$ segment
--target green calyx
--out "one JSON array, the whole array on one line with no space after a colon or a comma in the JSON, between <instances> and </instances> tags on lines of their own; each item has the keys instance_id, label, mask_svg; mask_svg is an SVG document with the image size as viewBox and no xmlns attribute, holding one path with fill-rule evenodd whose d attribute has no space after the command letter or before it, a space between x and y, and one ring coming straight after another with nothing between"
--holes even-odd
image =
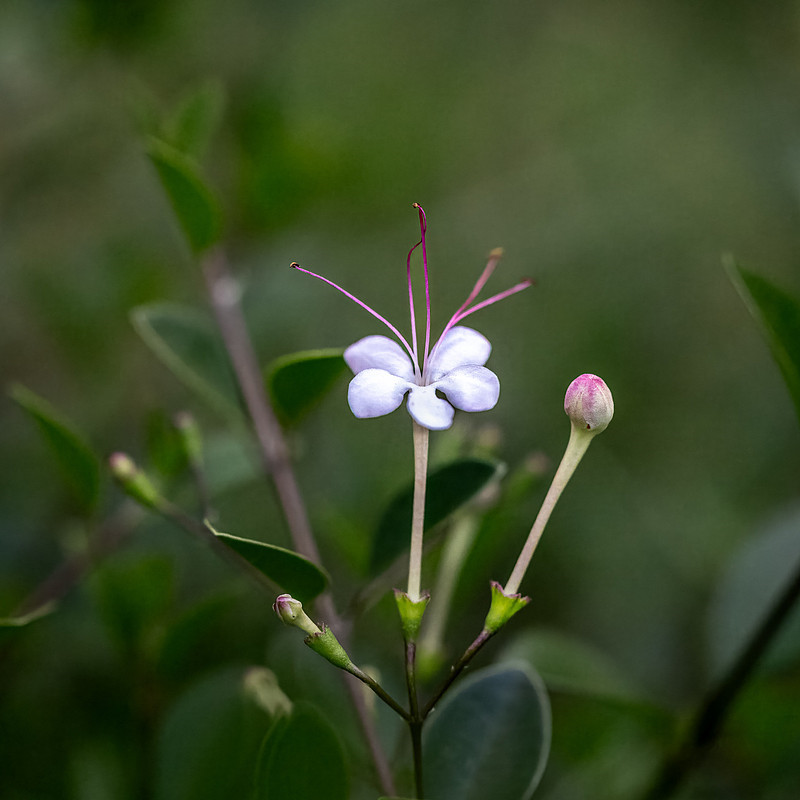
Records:
<instances>
[{"instance_id":1,"label":"green calyx","mask_svg":"<svg viewBox=\"0 0 800 800\"><path fill-rule=\"evenodd\" d=\"M342 646L329 628L323 624L322 632L314 633L308 636L304 639L305 643L313 650L335 666L351 673L355 668L350 658Z\"/></svg>"},{"instance_id":2,"label":"green calyx","mask_svg":"<svg viewBox=\"0 0 800 800\"><path fill-rule=\"evenodd\" d=\"M484 623L484 629L494 634L508 622L510 618L530 602L530 598L517 593L508 595L497 581L491 581L491 604Z\"/></svg>"},{"instance_id":3,"label":"green calyx","mask_svg":"<svg viewBox=\"0 0 800 800\"><path fill-rule=\"evenodd\" d=\"M395 589L394 592L396 602L400 616L404 640L408 642L415 642L417 637L425 610L430 599L429 592L424 592L418 601L413 601L406 592Z\"/></svg>"}]
</instances>

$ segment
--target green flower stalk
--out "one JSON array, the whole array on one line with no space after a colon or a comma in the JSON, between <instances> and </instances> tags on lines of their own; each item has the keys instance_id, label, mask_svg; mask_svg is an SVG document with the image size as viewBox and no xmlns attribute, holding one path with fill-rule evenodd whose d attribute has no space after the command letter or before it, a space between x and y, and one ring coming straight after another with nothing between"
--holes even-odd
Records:
<instances>
[{"instance_id":1,"label":"green flower stalk","mask_svg":"<svg viewBox=\"0 0 800 800\"><path fill-rule=\"evenodd\" d=\"M605 430L613 417L614 405L612 394L603 380L596 375L584 374L574 380L568 388L565 397L564 409L571 422L571 432L567 447L544 501L514 568L502 592L508 598L517 594L534 552L552 512L558 500L595 435Z\"/></svg>"}]
</instances>

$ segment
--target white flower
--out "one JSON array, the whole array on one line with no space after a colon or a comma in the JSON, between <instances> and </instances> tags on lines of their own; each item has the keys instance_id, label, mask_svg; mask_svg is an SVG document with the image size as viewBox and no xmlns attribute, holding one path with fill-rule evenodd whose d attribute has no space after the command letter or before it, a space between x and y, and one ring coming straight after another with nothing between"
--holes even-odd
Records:
<instances>
[{"instance_id":1,"label":"white flower","mask_svg":"<svg viewBox=\"0 0 800 800\"><path fill-rule=\"evenodd\" d=\"M416 378L414 365L400 345L387 337L376 335L365 337L346 349L344 359L355 375L349 385L348 403L357 418L378 417L397 409L408 392L408 412L417 423L431 430L441 430L451 427L454 415L454 407L464 411L485 411L495 407L499 396L499 381L496 375L484 366L491 351L491 343L482 335L469 327L457 326L450 329L431 352L423 376ZM445 395L446 399L438 396L437 391Z\"/></svg>"},{"instance_id":2,"label":"white flower","mask_svg":"<svg viewBox=\"0 0 800 800\"><path fill-rule=\"evenodd\" d=\"M481 333L457 323L473 312L528 287L531 282L526 280L501 293L472 305L500 259L501 251L494 250L487 265L467 299L447 323L438 341L430 348L430 305L427 260L425 245L426 222L423 210L415 203L420 219L421 239L408 253L407 272L412 337L410 344L393 325L363 302L331 281L293 263L294 268L323 280L347 296L385 324L401 344L383 335L366 336L347 348L344 354L345 361L355 374L349 385L348 402L356 418L380 417L397 409L408 394L408 411L416 423L430 430L444 430L452 425L455 409L472 412L489 410L496 405L499 395L499 381L496 375L484 366L492 350L490 342ZM411 253L422 244L426 307L425 343L421 361L418 347L411 276Z\"/></svg>"}]
</instances>

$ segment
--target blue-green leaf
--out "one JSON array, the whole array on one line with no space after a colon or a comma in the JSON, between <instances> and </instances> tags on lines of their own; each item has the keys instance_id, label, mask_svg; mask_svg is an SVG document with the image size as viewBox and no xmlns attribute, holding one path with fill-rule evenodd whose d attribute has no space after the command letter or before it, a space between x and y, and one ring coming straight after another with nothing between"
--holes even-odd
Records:
<instances>
[{"instance_id":1,"label":"blue-green leaf","mask_svg":"<svg viewBox=\"0 0 800 800\"><path fill-rule=\"evenodd\" d=\"M780 369L800 418L800 303L795 299L764 278L740 267L731 261L726 264L731 279L751 313L761 325L765 332L774 358Z\"/></svg>"},{"instance_id":2,"label":"blue-green leaf","mask_svg":"<svg viewBox=\"0 0 800 800\"><path fill-rule=\"evenodd\" d=\"M612 701L638 703L644 701L641 693L635 689L606 655L592 646L572 636L552 630L529 630L518 636L502 653L502 660L521 660L531 665L542 678L550 691L581 695Z\"/></svg>"},{"instance_id":3,"label":"blue-green leaf","mask_svg":"<svg viewBox=\"0 0 800 800\"><path fill-rule=\"evenodd\" d=\"M542 775L549 751L551 728L550 706L541 679L526 664L496 666L478 671L456 686L432 713L423 736L423 754L425 766L425 796L439 800L527 800L533 793Z\"/></svg>"},{"instance_id":4,"label":"blue-green leaf","mask_svg":"<svg viewBox=\"0 0 800 800\"><path fill-rule=\"evenodd\" d=\"M271 363L267 370L267 384L274 408L281 422L287 425L295 425L318 403L346 369L342 349L322 349L300 352L284 356Z\"/></svg>"},{"instance_id":5,"label":"blue-green leaf","mask_svg":"<svg viewBox=\"0 0 800 800\"><path fill-rule=\"evenodd\" d=\"M425 521L425 530L429 530L471 499L497 475L500 468L500 463L479 459L469 458L456 461L430 472L427 481ZM394 498L382 516L373 543L370 568L373 572L381 571L408 548L412 521L413 483Z\"/></svg>"},{"instance_id":6,"label":"blue-green leaf","mask_svg":"<svg viewBox=\"0 0 800 800\"><path fill-rule=\"evenodd\" d=\"M304 557L292 551L270 544L238 537L225 533L218 532L207 523L210 530L223 542L289 594L304 603L324 592L329 582L329 577L325 571Z\"/></svg>"},{"instance_id":7,"label":"blue-green leaf","mask_svg":"<svg viewBox=\"0 0 800 800\"><path fill-rule=\"evenodd\" d=\"M155 303L132 309L131 319L136 331L155 354L185 385L199 394L218 410L230 417L240 415L237 390L221 340L211 322L205 315L193 309L167 303Z\"/></svg>"},{"instance_id":8,"label":"blue-green leaf","mask_svg":"<svg viewBox=\"0 0 800 800\"><path fill-rule=\"evenodd\" d=\"M259 697L260 689L254 687L254 677L261 669L227 668L190 687L170 709L160 730L157 743L156 800L214 800L250 797L260 746L274 719Z\"/></svg>"},{"instance_id":9,"label":"blue-green leaf","mask_svg":"<svg viewBox=\"0 0 800 800\"><path fill-rule=\"evenodd\" d=\"M310 705L298 703L287 721L283 722L269 738L262 751L257 790L257 800L347 800L349 779L344 749L334 728Z\"/></svg>"},{"instance_id":10,"label":"blue-green leaf","mask_svg":"<svg viewBox=\"0 0 800 800\"><path fill-rule=\"evenodd\" d=\"M193 251L198 253L207 249L219 239L221 228L221 214L218 201L202 177L199 166L194 159L167 143L151 136L148 144L147 153L156 170L179 222Z\"/></svg>"},{"instance_id":11,"label":"blue-green leaf","mask_svg":"<svg viewBox=\"0 0 800 800\"><path fill-rule=\"evenodd\" d=\"M11 387L10 393L12 398L28 415L36 424L41 434L49 446L64 479L79 507L85 513L90 513L95 507L99 498L100 476L100 462L82 436L59 413L52 405L22 385L16 384Z\"/></svg>"}]
</instances>

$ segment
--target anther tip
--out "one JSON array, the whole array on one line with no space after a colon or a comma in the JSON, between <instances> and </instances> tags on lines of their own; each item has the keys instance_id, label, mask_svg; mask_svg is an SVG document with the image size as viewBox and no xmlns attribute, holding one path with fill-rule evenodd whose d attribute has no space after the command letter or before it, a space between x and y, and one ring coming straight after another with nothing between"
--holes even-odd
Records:
<instances>
[{"instance_id":1,"label":"anther tip","mask_svg":"<svg viewBox=\"0 0 800 800\"><path fill-rule=\"evenodd\" d=\"M299 268L300 266L300 264L298 262L294 261L290 263L290 268L295 269Z\"/></svg>"}]
</instances>

